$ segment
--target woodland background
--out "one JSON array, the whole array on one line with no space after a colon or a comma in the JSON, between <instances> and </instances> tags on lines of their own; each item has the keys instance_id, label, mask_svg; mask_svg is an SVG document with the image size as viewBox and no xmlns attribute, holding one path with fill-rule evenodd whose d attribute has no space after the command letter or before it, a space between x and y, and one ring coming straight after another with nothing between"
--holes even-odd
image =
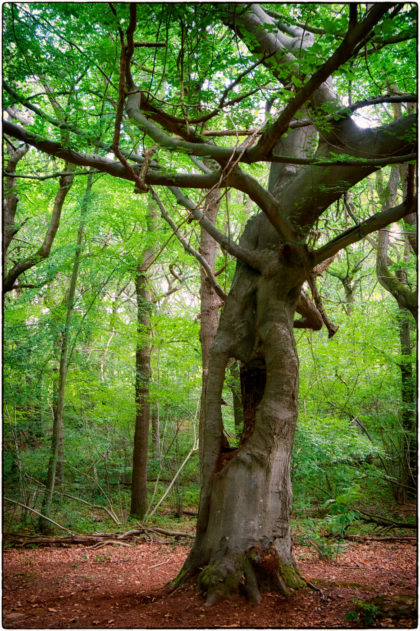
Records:
<instances>
[{"instance_id":1,"label":"woodland background","mask_svg":"<svg viewBox=\"0 0 420 631\"><path fill-rule=\"evenodd\" d=\"M148 475L149 508L142 524L182 530L185 511L194 512L198 505L199 475L197 443L201 380L199 302L200 274L198 261L186 251L172 229L159 215L161 209L153 197L134 192L132 183L87 170L75 177L65 197L59 228L48 256L19 276L4 301L3 378L3 450L4 530L6 534L33 534L39 530L39 516L30 509L43 513L47 466L51 453L53 411L59 386L60 371L65 370L64 429L57 481L48 515L70 533L121 531L137 526L137 516L130 516L130 491L135 411L135 353L142 343L151 347L150 405L151 411ZM295 331L300 360L300 413L293 454L294 528L297 543L315 546L322 556L336 554L336 541L348 533L397 530L402 524L393 515L395 505L415 501L416 474L409 459L415 439L416 366L415 357L416 334L414 319L378 281L378 235L374 235L340 253L317 281L329 319L340 328L330 340L327 331ZM28 98L34 86L25 83L27 70L13 47L26 46L26 56L42 78L49 56L36 59L39 40L28 36L40 32L56 66L48 77L53 89L58 90L61 73L73 74L79 97L63 95L60 108L77 110L76 123L100 134L112 130L114 111L108 100L92 107L87 95L104 80L98 72L86 77L54 48L54 33L43 18L54 21L54 7L31 17L9 5L5 8L7 35L16 42L6 52L7 74ZM6 172L18 172L19 177L5 176L6 199L16 200L15 228L5 260L5 274L38 252L47 232L60 185L54 174L63 171L63 163L31 148L13 165L8 161L17 147L5 140ZM383 208L393 167L386 167L356 186L318 221L326 241L347 227ZM401 221L389 228L388 268L412 290L416 282L415 255L409 246L416 229ZM377 82L385 82L390 55L373 56L369 66L361 58L336 81L343 100L347 97L349 76L353 101L369 97L372 74ZM216 225L236 239L257 209L244 194L230 189L222 199ZM164 187L158 195L187 242L198 250L199 231ZM251 94L243 107L235 107L212 126L246 128L261 114L261 102ZM37 116L21 102L6 88L4 105L10 120L28 120L37 134L47 133L49 123ZM238 387L237 367L233 365L224 389L224 424L232 446L237 438L233 400ZM102 68L114 62L109 39L85 21L86 44ZM396 115L395 105L380 103L360 112L360 125L374 125L391 121ZM228 292L236 262L219 248L215 266L219 285ZM325 4L315 18L326 36L317 45L328 48L334 39L334 25ZM149 253L144 270L149 294L147 304L139 301L135 276ZM137 62L147 67L156 57L155 49L142 48ZM401 92L415 92L413 79L402 72L398 78ZM394 44L392 55L413 55L409 41ZM267 180L267 168L255 163L248 170L264 184ZM219 99L223 83L216 83L204 94L209 101ZM57 102L41 101L51 117L58 114ZM191 168L188 156L177 156L176 168ZM213 67L223 72L226 61L221 55L213 60ZM168 66L168 81L178 82L175 66ZM251 80L264 81L262 67L256 69ZM147 310L150 321L139 326L142 308ZM402 26L411 24L410 13L402 14ZM197 203L201 194L191 189L190 196Z\"/></svg>"}]
</instances>

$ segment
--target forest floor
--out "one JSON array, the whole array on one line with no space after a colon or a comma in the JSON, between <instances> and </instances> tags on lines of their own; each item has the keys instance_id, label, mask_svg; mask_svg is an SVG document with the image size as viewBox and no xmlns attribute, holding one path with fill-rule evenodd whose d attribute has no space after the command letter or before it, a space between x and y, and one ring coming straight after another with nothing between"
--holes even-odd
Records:
<instances>
[{"instance_id":1,"label":"forest floor","mask_svg":"<svg viewBox=\"0 0 420 631\"><path fill-rule=\"evenodd\" d=\"M395 541L348 543L344 552L331 559L320 559L312 548L295 546L295 555L304 578L323 591L307 589L294 593L287 599L276 593L265 594L260 604L250 604L241 597L206 608L196 585L185 585L169 594L167 583L176 576L189 550L187 545L150 542L133 545L108 546L96 549L81 546L65 548L6 549L3 556L3 628L248 628L262 627L301 628L373 627L390 628L412 628L417 626L416 602L416 546L412 543Z\"/></svg>"}]
</instances>

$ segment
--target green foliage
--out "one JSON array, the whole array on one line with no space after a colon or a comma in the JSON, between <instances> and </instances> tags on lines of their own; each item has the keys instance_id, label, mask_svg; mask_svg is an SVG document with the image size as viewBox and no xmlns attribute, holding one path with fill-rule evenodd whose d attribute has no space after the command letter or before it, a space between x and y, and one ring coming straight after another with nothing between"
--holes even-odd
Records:
<instances>
[{"instance_id":1,"label":"green foliage","mask_svg":"<svg viewBox=\"0 0 420 631\"><path fill-rule=\"evenodd\" d=\"M347 612L345 618L349 621L357 621L367 626L371 626L375 624L380 613L379 608L373 603L367 602L357 599L352 599L356 606L356 610Z\"/></svg>"},{"instance_id":2,"label":"green foliage","mask_svg":"<svg viewBox=\"0 0 420 631\"><path fill-rule=\"evenodd\" d=\"M115 510L123 524L128 516L135 409L134 387L136 343L148 340L148 331L137 332L133 277L148 248L158 250L148 274L153 303L151 310L152 374L149 398L159 420L160 456L149 439L149 479L151 509L163 494L191 448L196 430L201 388L201 353L199 335L199 266L195 259L183 250L167 224L159 220L154 230L148 230L149 197L133 194L133 183L96 173L88 210L74 309L69 328L69 354L64 415L63 489L97 506ZM326 332L296 334L301 366L300 407L292 467L296 511L301 517L307 510L321 506L326 511L321 524L306 522L307 535L328 555L336 549L323 539L324 532L341 536L355 520L355 503L390 500L390 480L400 480L402 446L410 434L401 424L401 365L412 365L412 358L401 355L396 305L376 283L371 245L364 243L338 255L319 285L329 317L341 327L335 337L327 340ZM349 24L348 5L267 3L284 25L309 24L316 30L312 47L300 51L288 89L279 89L278 77L290 72L281 65L255 65L256 57L223 23L223 4L141 3L136 32L138 40L164 43L161 47L136 47L132 74L136 84L175 117L202 115L218 107L228 84L243 76L227 99L261 88L234 105L219 109L210 122L211 129L242 129L263 124L264 100L272 101L268 120L274 120L297 91L340 44ZM128 27L129 5L115 3L116 16L106 3L5 3L4 8L4 81L44 115L32 113L27 129L75 149L107 157L112 143L118 93L120 44L116 25ZM41 487L32 479L45 482L56 393L59 350L65 326L65 306L86 176L78 174L67 197L51 255L21 276L22 288L6 296L4 309L3 384L4 412L4 488L39 509ZM417 49L413 38L397 42L398 35L411 35L418 7L405 3L394 17L381 19L366 52L343 65L333 78L335 88L346 103L390 92L414 93ZM8 267L38 250L46 233L58 187L56 178L42 180L18 178L14 188L19 197L15 223L21 227L9 250ZM83 532L116 526L104 513L57 495L53 506L58 522ZM247 219L259 210L242 192L230 189L222 200L217 226L238 241ZM184 467L161 509L178 511L198 507L199 469L196 452ZM321 246L351 225L342 198L319 219L310 246ZM354 215L361 221L380 209L381 201L369 178L351 190ZM17 166L21 176L50 175L65 168L65 162L31 150ZM198 229L165 188L158 193L189 242L198 250ZM159 149L155 157L168 173L191 172L189 155ZM123 121L120 147L140 155L152 141ZM215 262L220 285L229 292L236 263L220 248ZM369 106L369 123L384 124L393 120L392 104ZM235 440L232 393L225 387L223 417L226 433ZM309 114L326 134L331 127L326 117L336 118L336 105L328 104ZM414 256L407 262L398 252L392 271L405 271L411 284L417 280ZM262 185L268 184L267 164L242 165ZM10 513L15 529L35 522L27 513ZM185 190L195 204L203 206L203 191ZM343 289L346 281L354 284L351 305ZM5 89L4 108L15 105L15 98ZM60 118L77 133L50 123ZM218 146L232 146L231 137L216 139ZM317 149L318 139L314 138L310 151ZM169 519L156 513L152 520ZM360 5L359 19L367 9ZM183 281L176 282L173 269Z\"/></svg>"}]
</instances>

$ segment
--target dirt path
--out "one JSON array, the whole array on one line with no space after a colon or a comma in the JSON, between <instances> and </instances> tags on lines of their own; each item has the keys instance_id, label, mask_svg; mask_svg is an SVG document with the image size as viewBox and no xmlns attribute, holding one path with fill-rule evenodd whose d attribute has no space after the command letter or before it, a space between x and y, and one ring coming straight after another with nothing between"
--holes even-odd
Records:
<instances>
[{"instance_id":1,"label":"dirt path","mask_svg":"<svg viewBox=\"0 0 420 631\"><path fill-rule=\"evenodd\" d=\"M320 560L307 548L295 548L299 566L306 579L321 589L322 593L310 590L293 594L288 600L275 593L266 594L260 604L253 605L240 598L219 603L208 609L195 586L184 586L170 595L164 587L178 572L188 551L186 546L150 543L133 546L109 546L96 550L84 547L24 549L7 549L3 557L3 628L147 628L276 627L291 628L308 627L317 628L374 626L406 628L417 626L414 603L416 592L416 547L408 543L371 542L351 545L335 560ZM382 612L376 623L371 621L372 605L367 605L362 612L353 599L365 602L377 598L375 606ZM353 619L345 619L350 611Z\"/></svg>"}]
</instances>

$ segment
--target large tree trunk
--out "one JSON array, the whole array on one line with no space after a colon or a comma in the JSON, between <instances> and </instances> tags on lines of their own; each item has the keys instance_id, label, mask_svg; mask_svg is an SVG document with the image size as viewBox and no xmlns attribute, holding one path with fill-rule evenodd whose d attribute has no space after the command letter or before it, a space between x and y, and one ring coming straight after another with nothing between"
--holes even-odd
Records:
<instances>
[{"instance_id":1,"label":"large tree trunk","mask_svg":"<svg viewBox=\"0 0 420 631\"><path fill-rule=\"evenodd\" d=\"M302 584L292 556L289 522L292 500L289 467L297 416L298 362L293 333L293 318L302 279L287 268L289 282L284 282L284 264L275 261L273 254L266 273L259 279L256 300L256 328L255 342L247 355L241 353L244 418L244 428L239 449L224 452L221 428L220 400L226 363L234 348L242 343L237 334L236 301L232 310L227 303L211 354L206 403L206 420L203 439L202 490L196 542L184 569L189 573L206 564L200 582L210 602L222 594L241 585L244 577L247 594L253 600L259 600L258 582L262 581L287 593L289 588Z\"/></svg>"},{"instance_id":2,"label":"large tree trunk","mask_svg":"<svg viewBox=\"0 0 420 631\"><path fill-rule=\"evenodd\" d=\"M303 583L293 558L289 523L292 501L290 474L290 460L297 417L298 361L293 332L294 316L305 272L287 247L281 247L278 236L264 215L260 214L248 222L240 243L249 250L259 251L261 273L238 261L234 280L223 310L215 340L211 348L206 393L205 413L200 433L201 497L195 544L177 581L202 569L199 582L209 604L220 596L243 587L251 600L260 600L260 588L278 589L284 594ZM230 358L241 360L241 386L244 423L239 448L226 448L221 411L221 398L226 368ZM280 198L284 187L295 174L295 170L283 165L276 165L271 172L270 187ZM308 130L291 133L279 149L299 152L298 143L306 138Z\"/></svg>"}]
</instances>

